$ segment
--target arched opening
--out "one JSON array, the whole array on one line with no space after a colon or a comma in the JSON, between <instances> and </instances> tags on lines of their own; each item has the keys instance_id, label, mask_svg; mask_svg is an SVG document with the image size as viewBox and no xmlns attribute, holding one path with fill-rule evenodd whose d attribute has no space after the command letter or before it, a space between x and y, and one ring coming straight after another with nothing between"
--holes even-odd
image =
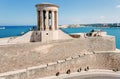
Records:
<instances>
[{"instance_id":1,"label":"arched opening","mask_svg":"<svg viewBox=\"0 0 120 79\"><path fill-rule=\"evenodd\" d=\"M46 12L47 11L43 10L43 29L46 30Z\"/></svg>"},{"instance_id":2,"label":"arched opening","mask_svg":"<svg viewBox=\"0 0 120 79\"><path fill-rule=\"evenodd\" d=\"M49 11L49 22L48 27L49 25L49 30L52 30L52 11Z\"/></svg>"}]
</instances>

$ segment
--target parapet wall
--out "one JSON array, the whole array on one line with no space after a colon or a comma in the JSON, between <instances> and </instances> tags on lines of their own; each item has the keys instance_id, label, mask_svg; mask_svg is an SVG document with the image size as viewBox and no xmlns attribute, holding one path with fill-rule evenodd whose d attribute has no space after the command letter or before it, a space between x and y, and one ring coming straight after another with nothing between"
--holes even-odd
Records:
<instances>
[{"instance_id":1,"label":"parapet wall","mask_svg":"<svg viewBox=\"0 0 120 79\"><path fill-rule=\"evenodd\" d=\"M69 42L69 49L71 45L71 50L73 48L80 51L81 52L84 50L91 52L94 51L115 51L116 50L115 37L113 36L107 36L103 37L89 37L85 38L75 39L73 39L77 41L71 42L73 41Z\"/></svg>"},{"instance_id":2,"label":"parapet wall","mask_svg":"<svg viewBox=\"0 0 120 79\"><path fill-rule=\"evenodd\" d=\"M40 77L55 75L56 75L57 71L58 72L61 74L62 72L62 74L66 73L67 70L70 70L71 72L75 72L79 69L81 68L83 70L87 67L89 67L91 69L106 69L111 70L115 68L116 68L120 69L120 53L110 52L112 53L97 53L93 52L93 53L85 55L85 54L72 57L70 57L64 60L58 60L57 62L47 63L49 64L33 67L29 67L29 68L17 71L10 72L6 73L0 74L0 79L32 79Z\"/></svg>"},{"instance_id":3,"label":"parapet wall","mask_svg":"<svg viewBox=\"0 0 120 79\"><path fill-rule=\"evenodd\" d=\"M55 30L53 31L40 31L42 32L38 31L33 31L32 35L31 36L31 40L29 41L34 42L41 42L39 41L43 42L46 42L56 40L60 40L73 39L72 37L71 37L67 34L60 30Z\"/></svg>"}]
</instances>

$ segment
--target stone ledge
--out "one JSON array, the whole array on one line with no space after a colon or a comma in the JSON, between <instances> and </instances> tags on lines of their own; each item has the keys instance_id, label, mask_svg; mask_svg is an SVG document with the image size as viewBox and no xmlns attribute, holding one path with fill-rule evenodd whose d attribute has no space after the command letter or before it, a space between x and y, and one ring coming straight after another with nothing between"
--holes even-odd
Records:
<instances>
[{"instance_id":1,"label":"stone ledge","mask_svg":"<svg viewBox=\"0 0 120 79\"><path fill-rule=\"evenodd\" d=\"M47 65L39 65L41 66L30 67L26 70L29 70L41 68L47 67Z\"/></svg>"},{"instance_id":2,"label":"stone ledge","mask_svg":"<svg viewBox=\"0 0 120 79\"><path fill-rule=\"evenodd\" d=\"M79 57L79 56L73 56L72 59L80 58Z\"/></svg>"},{"instance_id":3,"label":"stone ledge","mask_svg":"<svg viewBox=\"0 0 120 79\"><path fill-rule=\"evenodd\" d=\"M57 63L61 63L65 62L65 60L58 60Z\"/></svg>"},{"instance_id":4,"label":"stone ledge","mask_svg":"<svg viewBox=\"0 0 120 79\"><path fill-rule=\"evenodd\" d=\"M49 66L57 64L57 62L51 62L53 63L48 63L47 66Z\"/></svg>"},{"instance_id":5,"label":"stone ledge","mask_svg":"<svg viewBox=\"0 0 120 79\"><path fill-rule=\"evenodd\" d=\"M4 73L0 73L0 77L7 76L15 74L23 73L27 71L26 69L24 69L20 70L12 71Z\"/></svg>"},{"instance_id":6,"label":"stone ledge","mask_svg":"<svg viewBox=\"0 0 120 79\"><path fill-rule=\"evenodd\" d=\"M70 57L68 58L66 58L65 61L68 61L74 58Z\"/></svg>"}]
</instances>

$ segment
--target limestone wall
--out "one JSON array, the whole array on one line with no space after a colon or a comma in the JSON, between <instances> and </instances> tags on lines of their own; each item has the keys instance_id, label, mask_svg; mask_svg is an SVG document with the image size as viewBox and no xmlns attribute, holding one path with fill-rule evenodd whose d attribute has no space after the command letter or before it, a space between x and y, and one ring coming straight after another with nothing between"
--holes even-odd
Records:
<instances>
[{"instance_id":1,"label":"limestone wall","mask_svg":"<svg viewBox=\"0 0 120 79\"><path fill-rule=\"evenodd\" d=\"M107 36L103 37L89 37L85 38L75 39L73 39L77 41L76 42L72 42L72 41L68 43L70 44L69 47L69 49L71 45L72 46L71 49L74 48L76 49L77 47L79 51L84 51L82 50L91 51L89 52L94 51L112 51L116 50L115 39L115 37L111 36Z\"/></svg>"},{"instance_id":2,"label":"limestone wall","mask_svg":"<svg viewBox=\"0 0 120 79\"><path fill-rule=\"evenodd\" d=\"M61 73L59 74L63 73L62 74L66 73L66 71L70 69L71 72L75 72L79 69L81 68L83 71L88 65L90 69L106 69L111 70L116 68L120 69L120 53L114 53L116 52L108 53L96 53L94 52L93 54L81 55L70 57L64 60L58 60L57 62L47 63L49 64L33 67L29 67L29 68L17 71L16 71L5 73L0 74L0 79L32 79L40 77L55 75L56 75L57 72Z\"/></svg>"},{"instance_id":3,"label":"limestone wall","mask_svg":"<svg viewBox=\"0 0 120 79\"><path fill-rule=\"evenodd\" d=\"M70 39L74 39L72 37L60 30L57 30L53 31L42 31L41 34L41 40L42 42L46 42L56 40L61 40L65 39L63 40ZM33 35L36 37L38 36Z\"/></svg>"},{"instance_id":4,"label":"limestone wall","mask_svg":"<svg viewBox=\"0 0 120 79\"><path fill-rule=\"evenodd\" d=\"M14 43L13 44L23 43L36 42L41 41L41 32L39 31L31 31L21 36L10 39L12 38L10 38L7 42L8 44L12 43L10 44Z\"/></svg>"},{"instance_id":5,"label":"limestone wall","mask_svg":"<svg viewBox=\"0 0 120 79\"><path fill-rule=\"evenodd\" d=\"M16 44L17 43L22 43L37 42L41 42L39 41L43 42L47 42L55 40L63 40L74 39L76 38L73 38L69 35L65 33L61 30L56 30L54 31L40 31L42 32L38 31L31 31L27 33L24 35L11 39L7 40L7 43L10 43L8 44L12 43ZM108 36L110 37L106 36L106 33L105 35L106 32L104 32L100 34L103 36L103 37L108 39L109 40L113 40L111 42L116 40L114 40L115 38L111 36ZM80 36L80 41L82 36L82 40L84 36L85 38L85 34L81 33L79 34ZM92 37L90 38L94 38L96 37ZM84 42L85 44L87 43L85 42ZM99 36L98 38L100 38ZM84 41L83 39L82 41ZM91 42L92 44L92 41Z\"/></svg>"},{"instance_id":6,"label":"limestone wall","mask_svg":"<svg viewBox=\"0 0 120 79\"><path fill-rule=\"evenodd\" d=\"M0 72L12 71L13 70L19 69L23 69L30 66L34 66L44 64L51 62L54 62L58 60L62 60L68 57L72 56L86 53L87 55L89 52L98 51L115 51L115 42L114 37L97 37L93 38L89 37L91 38L85 38L70 40L64 40L51 42L45 43L38 42L38 43L19 44L12 45L0 46Z\"/></svg>"},{"instance_id":7,"label":"limestone wall","mask_svg":"<svg viewBox=\"0 0 120 79\"><path fill-rule=\"evenodd\" d=\"M30 37L30 41L28 42L38 42L42 40L41 36L41 32L39 31L33 31Z\"/></svg>"},{"instance_id":8,"label":"limestone wall","mask_svg":"<svg viewBox=\"0 0 120 79\"><path fill-rule=\"evenodd\" d=\"M56 30L54 31L42 31L41 34L41 41L44 42L55 40L58 40L58 31Z\"/></svg>"},{"instance_id":9,"label":"limestone wall","mask_svg":"<svg viewBox=\"0 0 120 79\"><path fill-rule=\"evenodd\" d=\"M69 35L74 37L75 35L78 36L79 36L79 38L94 37L101 37L99 36L103 37L107 36L107 32L92 32L90 36L90 33L72 33Z\"/></svg>"},{"instance_id":10,"label":"limestone wall","mask_svg":"<svg viewBox=\"0 0 120 79\"><path fill-rule=\"evenodd\" d=\"M73 39L71 36L65 33L61 30L58 30L58 32L59 40L68 39Z\"/></svg>"},{"instance_id":11,"label":"limestone wall","mask_svg":"<svg viewBox=\"0 0 120 79\"><path fill-rule=\"evenodd\" d=\"M32 79L33 78L41 77L45 76L56 75L57 71L58 72L61 74L65 74L67 71L68 70L70 69L71 72L77 72L77 70L81 68L82 70L86 70L84 69L88 67L87 66L91 69L104 69L111 70L116 68L120 69L120 64L119 59L120 59L120 54L113 54L109 53L105 53L103 54L94 54L88 55L76 56L68 58L64 60L60 60L55 63L49 64L46 66L42 68L38 67L38 70L37 68L29 70L30 71L29 73ZM116 56L119 56L119 58L117 58L116 60Z\"/></svg>"},{"instance_id":12,"label":"limestone wall","mask_svg":"<svg viewBox=\"0 0 120 79\"><path fill-rule=\"evenodd\" d=\"M30 42L31 36L33 33L33 31L31 31L21 36L11 39L10 38L8 43L26 43Z\"/></svg>"}]
</instances>

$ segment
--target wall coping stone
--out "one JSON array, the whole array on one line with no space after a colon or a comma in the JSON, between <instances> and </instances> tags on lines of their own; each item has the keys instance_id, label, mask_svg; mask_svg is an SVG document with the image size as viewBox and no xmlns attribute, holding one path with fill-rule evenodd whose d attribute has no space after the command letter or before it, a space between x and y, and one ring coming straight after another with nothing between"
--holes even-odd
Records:
<instances>
[{"instance_id":1,"label":"wall coping stone","mask_svg":"<svg viewBox=\"0 0 120 79\"><path fill-rule=\"evenodd\" d=\"M74 58L70 57L68 58L66 58L65 61L68 61Z\"/></svg>"},{"instance_id":2,"label":"wall coping stone","mask_svg":"<svg viewBox=\"0 0 120 79\"><path fill-rule=\"evenodd\" d=\"M40 65L40 66L28 67L28 70L36 69L41 68L47 67L47 65Z\"/></svg>"},{"instance_id":3,"label":"wall coping stone","mask_svg":"<svg viewBox=\"0 0 120 79\"><path fill-rule=\"evenodd\" d=\"M74 56L71 58L75 59L80 57L79 56Z\"/></svg>"},{"instance_id":4,"label":"wall coping stone","mask_svg":"<svg viewBox=\"0 0 120 79\"><path fill-rule=\"evenodd\" d=\"M57 64L57 62L51 62L53 63L48 63L47 66L49 66Z\"/></svg>"},{"instance_id":5,"label":"wall coping stone","mask_svg":"<svg viewBox=\"0 0 120 79\"><path fill-rule=\"evenodd\" d=\"M65 60L58 60L57 63L61 63L66 61Z\"/></svg>"},{"instance_id":6,"label":"wall coping stone","mask_svg":"<svg viewBox=\"0 0 120 79\"><path fill-rule=\"evenodd\" d=\"M2 77L6 76L9 76L10 75L22 73L28 71L26 69L23 69L19 70L13 71L2 73L0 73L0 77L4 76Z\"/></svg>"}]
</instances>

